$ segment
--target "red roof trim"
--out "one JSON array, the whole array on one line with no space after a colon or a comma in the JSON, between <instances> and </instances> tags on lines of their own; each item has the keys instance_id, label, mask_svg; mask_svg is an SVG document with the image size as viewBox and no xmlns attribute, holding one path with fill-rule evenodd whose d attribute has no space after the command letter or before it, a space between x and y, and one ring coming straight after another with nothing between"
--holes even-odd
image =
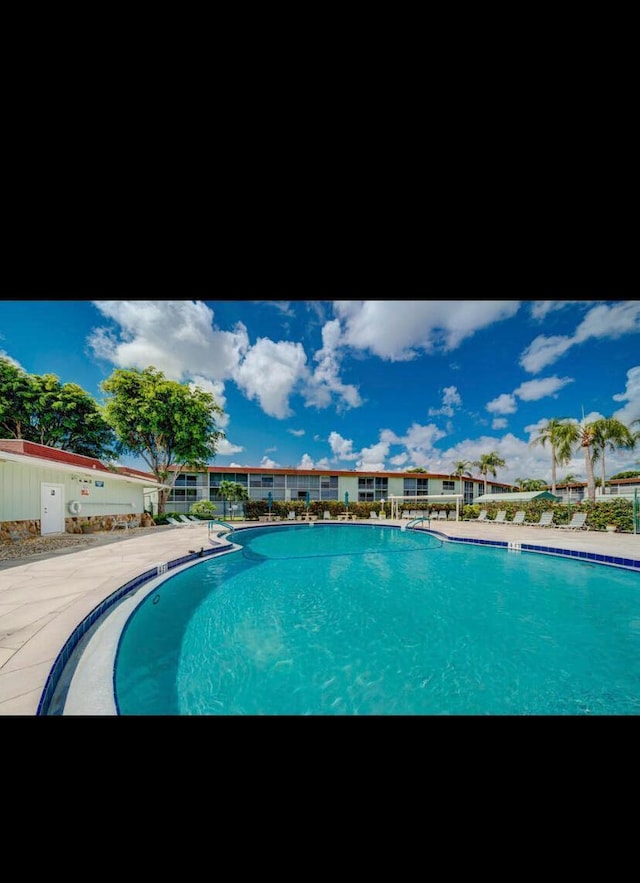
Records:
<instances>
[{"instance_id":1,"label":"red roof trim","mask_svg":"<svg viewBox=\"0 0 640 883\"><path fill-rule=\"evenodd\" d=\"M28 441L7 439L0 439L0 450L10 453L14 453L29 457L34 457L73 466L94 469L98 471L109 473L110 471L102 462L97 459Z\"/></svg>"}]
</instances>

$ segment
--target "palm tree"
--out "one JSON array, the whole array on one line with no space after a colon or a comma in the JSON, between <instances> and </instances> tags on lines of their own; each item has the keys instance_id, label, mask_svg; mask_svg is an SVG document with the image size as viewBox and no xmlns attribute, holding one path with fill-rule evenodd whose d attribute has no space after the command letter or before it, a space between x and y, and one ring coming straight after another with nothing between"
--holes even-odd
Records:
<instances>
[{"instance_id":1,"label":"palm tree","mask_svg":"<svg viewBox=\"0 0 640 883\"><path fill-rule=\"evenodd\" d=\"M490 472L495 478L497 473L497 468L504 467L506 466L506 462L500 458L497 452L493 451L488 454L481 454L479 461L472 461L472 465L478 467L484 479L484 494L487 494L487 476Z\"/></svg>"},{"instance_id":2,"label":"palm tree","mask_svg":"<svg viewBox=\"0 0 640 883\"><path fill-rule=\"evenodd\" d=\"M454 463L454 470L451 474L458 477L460 481L460 494L463 494L463 490L462 479L464 475L471 477L471 473L468 468L473 465L469 460L459 460Z\"/></svg>"},{"instance_id":3,"label":"palm tree","mask_svg":"<svg viewBox=\"0 0 640 883\"><path fill-rule=\"evenodd\" d=\"M529 445L534 446L539 444L545 447L547 442L549 442L551 451L551 491L555 496L556 492L556 465L565 465L570 459L570 448L568 453L566 445L563 442L563 434L566 423L566 418L550 418L545 426L539 428L538 432L538 436L531 441Z\"/></svg>"},{"instance_id":4,"label":"palm tree","mask_svg":"<svg viewBox=\"0 0 640 883\"><path fill-rule=\"evenodd\" d=\"M226 480L220 481L219 494L223 497L224 505L224 511L223 518L226 518L226 501L230 502L246 500L248 499L248 494L246 489L243 484Z\"/></svg>"},{"instance_id":5,"label":"palm tree","mask_svg":"<svg viewBox=\"0 0 640 883\"><path fill-rule=\"evenodd\" d=\"M637 440L636 434L632 433L628 427L620 421L613 417L596 420L593 425L595 430L594 443L594 460L601 459L601 489L604 494L605 482L605 452L608 448L612 452L619 448L633 450Z\"/></svg>"},{"instance_id":6,"label":"palm tree","mask_svg":"<svg viewBox=\"0 0 640 883\"><path fill-rule=\"evenodd\" d=\"M588 424L584 422L579 423L568 421L564 422L558 427L557 454L559 462L566 462L570 461L572 448L577 445L582 448L585 464L587 487L587 498L591 501L595 501L595 481L591 449L594 443L596 435L594 424Z\"/></svg>"}]
</instances>

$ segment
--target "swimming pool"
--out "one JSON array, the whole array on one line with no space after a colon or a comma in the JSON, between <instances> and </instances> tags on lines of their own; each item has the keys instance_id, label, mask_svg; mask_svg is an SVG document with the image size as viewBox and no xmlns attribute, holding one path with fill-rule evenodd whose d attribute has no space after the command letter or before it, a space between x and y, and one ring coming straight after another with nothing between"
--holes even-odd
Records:
<instances>
[{"instance_id":1,"label":"swimming pool","mask_svg":"<svg viewBox=\"0 0 640 883\"><path fill-rule=\"evenodd\" d=\"M640 575L587 562L443 541L437 534L379 525L314 524L256 527L233 535L238 550L188 567L139 593L107 618L96 634L106 650L105 669L114 671L103 689L114 689L116 712L126 715L533 715L640 714Z\"/></svg>"}]
</instances>

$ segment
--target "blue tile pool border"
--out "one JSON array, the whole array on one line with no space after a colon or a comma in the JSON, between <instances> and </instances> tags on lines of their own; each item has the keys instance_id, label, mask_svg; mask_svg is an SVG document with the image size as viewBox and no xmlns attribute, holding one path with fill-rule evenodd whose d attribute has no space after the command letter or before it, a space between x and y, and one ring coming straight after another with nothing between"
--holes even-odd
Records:
<instances>
[{"instance_id":1,"label":"blue tile pool border","mask_svg":"<svg viewBox=\"0 0 640 883\"><path fill-rule=\"evenodd\" d=\"M634 559L579 550L571 550L535 544L482 539L463 537L447 536L443 534L437 534L442 538L454 542L503 548L512 551L524 551L586 561L594 563L640 572L640 559ZM435 531L428 531L435 534Z\"/></svg>"},{"instance_id":2,"label":"blue tile pool border","mask_svg":"<svg viewBox=\"0 0 640 883\"><path fill-rule=\"evenodd\" d=\"M205 558L209 558L233 549L233 543L226 543L209 549L203 547L200 551L177 558L162 564L162 570L157 566L140 574L118 588L101 602L76 626L57 657L50 671L36 712L36 716L48 716L53 699L63 673L77 647L90 629L113 607L129 594L151 580L182 565Z\"/></svg>"}]
</instances>

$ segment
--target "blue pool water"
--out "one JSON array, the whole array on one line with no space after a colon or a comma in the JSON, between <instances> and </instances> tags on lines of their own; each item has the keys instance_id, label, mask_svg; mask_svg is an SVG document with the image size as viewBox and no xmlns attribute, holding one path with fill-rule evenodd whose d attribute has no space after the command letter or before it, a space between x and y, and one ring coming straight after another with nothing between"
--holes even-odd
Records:
<instances>
[{"instance_id":1,"label":"blue pool water","mask_svg":"<svg viewBox=\"0 0 640 883\"><path fill-rule=\"evenodd\" d=\"M640 578L637 573L572 560L445 542L430 534L375 525L316 525L257 528L232 535L242 551L203 561L167 579L147 596L127 622L119 643L114 674L117 708L122 715L633 715L640 713Z\"/></svg>"}]
</instances>

